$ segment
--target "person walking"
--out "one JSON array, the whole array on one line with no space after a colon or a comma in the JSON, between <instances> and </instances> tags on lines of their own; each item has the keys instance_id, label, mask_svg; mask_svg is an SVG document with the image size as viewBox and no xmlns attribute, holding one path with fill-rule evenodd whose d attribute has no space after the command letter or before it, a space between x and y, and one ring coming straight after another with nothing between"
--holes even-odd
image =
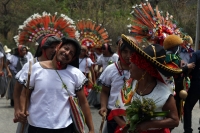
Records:
<instances>
[{"instance_id":1,"label":"person walking","mask_svg":"<svg viewBox=\"0 0 200 133\"><path fill-rule=\"evenodd\" d=\"M185 101L184 108L184 133L191 133L193 132L192 125L192 112L193 108L197 102L199 99L200 101L200 90L199 88L200 84L199 80L200 82L200 50L197 50L197 51L193 53L191 59L190 57L189 63L195 62L195 66L194 69L190 69L191 80L191 85L188 91L188 93L187 97Z\"/></svg>"},{"instance_id":2,"label":"person walking","mask_svg":"<svg viewBox=\"0 0 200 133\"><path fill-rule=\"evenodd\" d=\"M39 62L33 65L31 75L28 95L29 99L28 103L28 121L30 125L28 131L30 133L48 133L52 132L57 133L74 133L72 117L69 112L70 112L69 94L73 96L77 96L79 100L80 106L86 119L86 123L89 129L89 133L94 133L94 128L90 111L89 105L86 98L84 94L83 87L87 80L83 73L77 68L79 64L76 60L78 60L81 48L79 43L74 39L63 37L62 40L62 44L56 48L56 53L53 59L48 61ZM22 112L26 112L25 107L25 101L26 97L25 93L25 89L23 89L22 93ZM78 63L71 65L69 64L74 61ZM26 118L27 114L24 114Z\"/></svg>"}]
</instances>

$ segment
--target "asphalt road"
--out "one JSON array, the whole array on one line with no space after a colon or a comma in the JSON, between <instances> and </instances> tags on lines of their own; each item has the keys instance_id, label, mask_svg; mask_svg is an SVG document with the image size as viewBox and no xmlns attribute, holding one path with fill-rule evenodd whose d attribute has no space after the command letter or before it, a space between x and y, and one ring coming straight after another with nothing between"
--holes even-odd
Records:
<instances>
[{"instance_id":1,"label":"asphalt road","mask_svg":"<svg viewBox=\"0 0 200 133\"><path fill-rule=\"evenodd\" d=\"M6 100L5 98L1 98L0 101L0 133L14 133L16 132L17 124L12 122L13 118L13 114L14 110L11 106L10 108L10 101ZM193 118L192 120L193 124L192 126L194 130L193 133L198 133L198 128L200 125L199 126L200 112L199 106L197 103L193 110ZM92 107L91 106L91 111L95 128L95 133L99 133L99 129L102 118L99 116L98 111L98 110ZM172 133L183 133L183 124L180 122L179 126L172 131ZM87 127L86 130L87 132Z\"/></svg>"}]
</instances>

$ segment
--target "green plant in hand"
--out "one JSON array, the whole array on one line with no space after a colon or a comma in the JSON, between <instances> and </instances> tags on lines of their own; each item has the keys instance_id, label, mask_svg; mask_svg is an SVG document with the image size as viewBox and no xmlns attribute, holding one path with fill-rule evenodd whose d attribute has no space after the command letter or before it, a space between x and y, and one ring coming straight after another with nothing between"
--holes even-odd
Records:
<instances>
[{"instance_id":1,"label":"green plant in hand","mask_svg":"<svg viewBox=\"0 0 200 133\"><path fill-rule=\"evenodd\" d=\"M128 123L130 126L129 130L132 131L134 131L136 128L137 124L138 124L144 121L149 120L152 118L157 117L165 117L169 112L170 111L158 112L154 112L154 111L156 108L155 101L154 103L153 99L148 98L144 98L140 99L139 98L135 98L131 103L131 104L125 106L129 106L128 107L126 110L126 114L128 121Z\"/></svg>"},{"instance_id":2,"label":"green plant in hand","mask_svg":"<svg viewBox=\"0 0 200 133\"><path fill-rule=\"evenodd\" d=\"M101 92L102 88L102 87L97 85L96 83L95 85L94 83L93 88L96 92Z\"/></svg>"}]
</instances>

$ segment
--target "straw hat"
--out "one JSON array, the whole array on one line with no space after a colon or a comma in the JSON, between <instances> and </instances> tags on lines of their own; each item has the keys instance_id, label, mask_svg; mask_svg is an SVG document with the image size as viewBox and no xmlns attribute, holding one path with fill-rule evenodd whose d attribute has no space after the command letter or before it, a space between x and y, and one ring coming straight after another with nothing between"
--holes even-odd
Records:
<instances>
[{"instance_id":1,"label":"straw hat","mask_svg":"<svg viewBox=\"0 0 200 133\"><path fill-rule=\"evenodd\" d=\"M182 72L182 69L176 68L170 68L165 65L164 60L165 62L165 57L166 53L162 46L158 44L152 45L147 46L146 48L142 50L135 42L126 36L122 34L122 38L123 42L129 44L132 48L136 52L142 56L147 60L153 64L162 74L166 76L170 76L174 74L177 74Z\"/></svg>"},{"instance_id":2,"label":"straw hat","mask_svg":"<svg viewBox=\"0 0 200 133\"><path fill-rule=\"evenodd\" d=\"M5 53L7 53L11 52L11 49L8 48L6 44L3 48L4 48Z\"/></svg>"},{"instance_id":3,"label":"straw hat","mask_svg":"<svg viewBox=\"0 0 200 133\"><path fill-rule=\"evenodd\" d=\"M166 37L163 43L163 46L165 50L168 50L176 46L178 46L182 44L183 42L182 38L178 37L180 36L174 35L170 35Z\"/></svg>"}]
</instances>

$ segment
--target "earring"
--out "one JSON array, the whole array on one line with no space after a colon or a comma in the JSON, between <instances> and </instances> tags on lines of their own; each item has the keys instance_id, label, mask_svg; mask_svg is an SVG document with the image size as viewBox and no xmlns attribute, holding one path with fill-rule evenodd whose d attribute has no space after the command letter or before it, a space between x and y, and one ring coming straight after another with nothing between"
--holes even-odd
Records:
<instances>
[{"instance_id":1,"label":"earring","mask_svg":"<svg viewBox=\"0 0 200 133\"><path fill-rule=\"evenodd\" d=\"M146 70L145 72L142 76L138 81L139 83L140 80L144 80L144 76L146 75Z\"/></svg>"}]
</instances>

